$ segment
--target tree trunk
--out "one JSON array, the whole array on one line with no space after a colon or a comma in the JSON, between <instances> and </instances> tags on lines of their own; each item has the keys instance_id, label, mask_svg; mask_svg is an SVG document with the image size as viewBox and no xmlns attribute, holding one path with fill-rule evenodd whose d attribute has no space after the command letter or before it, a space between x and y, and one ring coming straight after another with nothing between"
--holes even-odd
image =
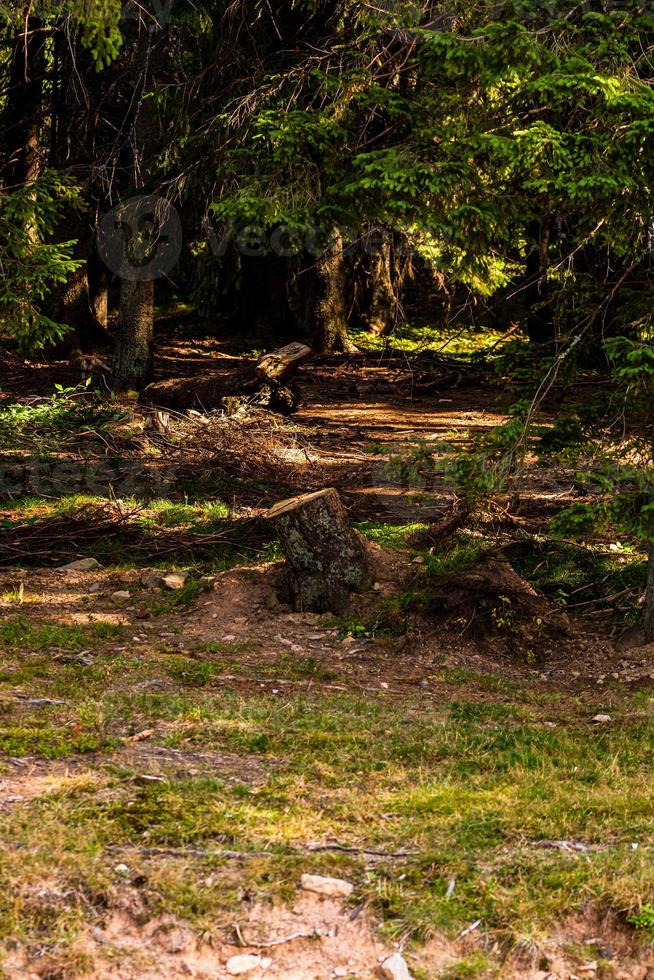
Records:
<instances>
[{"instance_id":1,"label":"tree trunk","mask_svg":"<svg viewBox=\"0 0 654 980\"><path fill-rule=\"evenodd\" d=\"M8 187L22 187L34 182L38 176L41 167L40 136L42 121L42 104L45 67L45 35L41 18L29 15L26 19L24 29L15 36L11 56L10 75L3 120L5 160L4 165L4 180Z\"/></svg>"},{"instance_id":2,"label":"tree trunk","mask_svg":"<svg viewBox=\"0 0 654 980\"><path fill-rule=\"evenodd\" d=\"M552 310L547 301L548 295L547 280L547 257L549 245L549 232L547 222L531 221L527 229L528 245L526 264L526 286L525 293L527 309L527 333L531 344L552 344L555 339L555 328Z\"/></svg>"},{"instance_id":3,"label":"tree trunk","mask_svg":"<svg viewBox=\"0 0 654 980\"><path fill-rule=\"evenodd\" d=\"M340 233L336 229L332 234L324 252L299 274L296 283L300 293L303 318L306 332L311 338L314 349L320 353L354 352L356 348L349 340L347 332L347 318L345 302L345 275L343 241Z\"/></svg>"},{"instance_id":4,"label":"tree trunk","mask_svg":"<svg viewBox=\"0 0 654 980\"><path fill-rule=\"evenodd\" d=\"M53 317L57 322L68 325L71 329L64 341L66 351L78 349L87 352L93 351L100 347L105 347L111 344L111 338L106 328L106 314L104 324L93 309L90 293L88 271L88 262L69 274L65 283L57 289L52 299ZM84 242L80 239L74 253L78 259L89 253L84 247Z\"/></svg>"},{"instance_id":5,"label":"tree trunk","mask_svg":"<svg viewBox=\"0 0 654 980\"><path fill-rule=\"evenodd\" d=\"M353 256L348 276L350 297L349 304L354 323L378 336L387 335L396 327L402 316L402 299L405 282L410 272L411 262L406 242L402 237L383 227L376 226L367 230L362 239L361 248L350 252Z\"/></svg>"},{"instance_id":6,"label":"tree trunk","mask_svg":"<svg viewBox=\"0 0 654 980\"><path fill-rule=\"evenodd\" d=\"M348 607L351 593L362 590L368 576L368 562L364 540L351 527L346 510L336 490L330 488L279 503L268 512L279 536L288 564L288 584L291 598L297 611L327 612L341 613Z\"/></svg>"},{"instance_id":7,"label":"tree trunk","mask_svg":"<svg viewBox=\"0 0 654 980\"><path fill-rule=\"evenodd\" d=\"M92 270L93 263L90 263L88 279L89 283L90 301L91 309L96 320L104 330L107 330L108 324L108 313L109 309L108 300L108 278L105 270L97 272L97 274L91 275L91 271L96 272L95 268Z\"/></svg>"},{"instance_id":8,"label":"tree trunk","mask_svg":"<svg viewBox=\"0 0 654 980\"><path fill-rule=\"evenodd\" d=\"M123 279L121 284L119 320L114 353L113 370L113 384L116 390L141 390L152 380L154 372L153 339L154 282Z\"/></svg>"},{"instance_id":9,"label":"tree trunk","mask_svg":"<svg viewBox=\"0 0 654 980\"><path fill-rule=\"evenodd\" d=\"M154 278L146 280L125 278L121 280L120 307L116 334L113 370L113 385L118 390L134 389L140 391L154 378L154 305L155 285ZM138 93L129 138L131 181L130 191L135 194L144 191L147 172L144 163L162 135L161 124L155 100L146 96L156 88L158 80L157 69L166 64L167 30L152 32L144 20L139 20L132 69ZM152 243L146 242L146 251Z\"/></svg>"}]
</instances>

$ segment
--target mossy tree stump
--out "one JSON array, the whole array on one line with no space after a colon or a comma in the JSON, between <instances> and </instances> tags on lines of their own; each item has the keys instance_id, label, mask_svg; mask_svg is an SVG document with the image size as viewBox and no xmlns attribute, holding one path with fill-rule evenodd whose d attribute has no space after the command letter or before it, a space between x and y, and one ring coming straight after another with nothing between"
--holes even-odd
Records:
<instances>
[{"instance_id":1,"label":"mossy tree stump","mask_svg":"<svg viewBox=\"0 0 654 980\"><path fill-rule=\"evenodd\" d=\"M363 539L351 526L347 512L336 489L330 488L281 502L270 510L269 515L279 536L288 564L288 584L291 597L296 611L327 612L341 613L349 604L351 593L362 590L368 576L368 565L366 547Z\"/></svg>"}]
</instances>

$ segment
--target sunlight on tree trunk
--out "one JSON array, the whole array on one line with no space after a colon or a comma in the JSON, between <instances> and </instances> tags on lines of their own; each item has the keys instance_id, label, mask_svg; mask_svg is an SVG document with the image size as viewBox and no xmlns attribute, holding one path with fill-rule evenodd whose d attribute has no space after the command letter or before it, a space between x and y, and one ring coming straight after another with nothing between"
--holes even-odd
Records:
<instances>
[{"instance_id":1,"label":"sunlight on tree trunk","mask_svg":"<svg viewBox=\"0 0 654 980\"><path fill-rule=\"evenodd\" d=\"M124 279L121 284L119 319L113 365L113 385L118 390L139 390L146 386L153 378L153 332L154 282L150 281L143 282Z\"/></svg>"},{"instance_id":2,"label":"sunlight on tree trunk","mask_svg":"<svg viewBox=\"0 0 654 980\"><path fill-rule=\"evenodd\" d=\"M324 252L315 262L310 281L313 295L310 300L310 311L315 349L322 353L351 352L357 350L347 336L347 321L345 303L345 279L343 239L339 231L335 229Z\"/></svg>"}]
</instances>

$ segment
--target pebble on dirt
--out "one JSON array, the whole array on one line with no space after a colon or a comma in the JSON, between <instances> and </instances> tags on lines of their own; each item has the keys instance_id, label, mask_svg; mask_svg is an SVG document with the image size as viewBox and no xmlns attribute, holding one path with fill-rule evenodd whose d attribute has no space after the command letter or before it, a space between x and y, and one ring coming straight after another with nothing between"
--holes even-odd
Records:
<instances>
[{"instance_id":1,"label":"pebble on dirt","mask_svg":"<svg viewBox=\"0 0 654 980\"><path fill-rule=\"evenodd\" d=\"M329 897L349 897L355 888L352 884L342 879L321 876L308 874L301 875L301 889Z\"/></svg>"},{"instance_id":2,"label":"pebble on dirt","mask_svg":"<svg viewBox=\"0 0 654 980\"><path fill-rule=\"evenodd\" d=\"M226 969L229 974L235 976L245 975L252 972L261 966L261 958L256 955L246 954L231 956L226 965Z\"/></svg>"},{"instance_id":3,"label":"pebble on dirt","mask_svg":"<svg viewBox=\"0 0 654 980\"><path fill-rule=\"evenodd\" d=\"M189 579L189 572L173 572L164 576L163 583L166 588L173 590L181 590Z\"/></svg>"},{"instance_id":4,"label":"pebble on dirt","mask_svg":"<svg viewBox=\"0 0 654 980\"><path fill-rule=\"evenodd\" d=\"M381 967L382 976L390 980L412 980L406 961L400 953L394 953L382 962Z\"/></svg>"},{"instance_id":5,"label":"pebble on dirt","mask_svg":"<svg viewBox=\"0 0 654 980\"><path fill-rule=\"evenodd\" d=\"M149 589L162 588L164 581L164 576L162 573L150 570L146 570L141 574L140 581L141 584L144 588Z\"/></svg>"},{"instance_id":6,"label":"pebble on dirt","mask_svg":"<svg viewBox=\"0 0 654 980\"><path fill-rule=\"evenodd\" d=\"M612 722L612 717L607 714L598 714L592 718L592 722L599 724L604 724Z\"/></svg>"},{"instance_id":7,"label":"pebble on dirt","mask_svg":"<svg viewBox=\"0 0 654 980\"><path fill-rule=\"evenodd\" d=\"M87 571L99 569L102 567L101 563L96 559L91 557L76 560L60 567L60 571L70 572L77 571Z\"/></svg>"}]
</instances>

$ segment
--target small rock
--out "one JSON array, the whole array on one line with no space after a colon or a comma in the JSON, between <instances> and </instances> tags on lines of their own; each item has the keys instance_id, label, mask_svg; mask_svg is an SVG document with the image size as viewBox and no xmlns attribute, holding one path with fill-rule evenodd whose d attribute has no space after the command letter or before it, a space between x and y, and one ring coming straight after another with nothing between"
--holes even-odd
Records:
<instances>
[{"instance_id":1,"label":"small rock","mask_svg":"<svg viewBox=\"0 0 654 980\"><path fill-rule=\"evenodd\" d=\"M612 717L607 714L602 714L600 713L593 717L592 721L599 724L603 724L612 722Z\"/></svg>"},{"instance_id":2,"label":"small rock","mask_svg":"<svg viewBox=\"0 0 654 980\"><path fill-rule=\"evenodd\" d=\"M382 975L389 980L412 980L406 961L398 952L390 956L382 962L381 967Z\"/></svg>"},{"instance_id":3,"label":"small rock","mask_svg":"<svg viewBox=\"0 0 654 980\"><path fill-rule=\"evenodd\" d=\"M350 971L346 968L342 967L338 967L333 970L332 976L336 978L347 977Z\"/></svg>"},{"instance_id":4,"label":"small rock","mask_svg":"<svg viewBox=\"0 0 654 980\"><path fill-rule=\"evenodd\" d=\"M163 583L166 588L173 590L179 590L184 587L189 578L189 572L173 572L163 576Z\"/></svg>"},{"instance_id":5,"label":"small rock","mask_svg":"<svg viewBox=\"0 0 654 980\"><path fill-rule=\"evenodd\" d=\"M389 688L389 684L386 682L381 682L380 684L380 688L384 690L388 690Z\"/></svg>"},{"instance_id":6,"label":"small rock","mask_svg":"<svg viewBox=\"0 0 654 980\"><path fill-rule=\"evenodd\" d=\"M114 870L116 874L118 874L124 877L129 877L131 874L130 868L126 864L122 863L115 866Z\"/></svg>"},{"instance_id":7,"label":"small rock","mask_svg":"<svg viewBox=\"0 0 654 980\"><path fill-rule=\"evenodd\" d=\"M261 966L261 959L258 955L243 954L231 957L226 964L226 969L229 974L234 976L243 975L252 972Z\"/></svg>"},{"instance_id":8,"label":"small rock","mask_svg":"<svg viewBox=\"0 0 654 980\"><path fill-rule=\"evenodd\" d=\"M130 592L126 590L119 590L112 593L111 600L116 603L121 603L130 599Z\"/></svg>"},{"instance_id":9,"label":"small rock","mask_svg":"<svg viewBox=\"0 0 654 980\"><path fill-rule=\"evenodd\" d=\"M94 558L84 558L69 563L60 567L60 571L89 571L98 569L102 567L99 561Z\"/></svg>"},{"instance_id":10,"label":"small rock","mask_svg":"<svg viewBox=\"0 0 654 980\"><path fill-rule=\"evenodd\" d=\"M377 592L381 592L383 590L383 586L379 582L375 582L373 586L373 590Z\"/></svg>"},{"instance_id":11,"label":"small rock","mask_svg":"<svg viewBox=\"0 0 654 980\"><path fill-rule=\"evenodd\" d=\"M419 565L423 565L425 564L425 560L424 556L420 555L419 555L414 558L412 563L415 564Z\"/></svg>"},{"instance_id":12,"label":"small rock","mask_svg":"<svg viewBox=\"0 0 654 980\"><path fill-rule=\"evenodd\" d=\"M273 960L269 957L265 957L261 959L260 968L264 970L268 969L272 964Z\"/></svg>"},{"instance_id":13,"label":"small rock","mask_svg":"<svg viewBox=\"0 0 654 980\"><path fill-rule=\"evenodd\" d=\"M301 875L301 889L329 897L347 897L352 894L354 887L351 883L341 879L308 874Z\"/></svg>"},{"instance_id":14,"label":"small rock","mask_svg":"<svg viewBox=\"0 0 654 980\"><path fill-rule=\"evenodd\" d=\"M144 588L149 589L161 588L164 581L164 575L158 571L146 570L140 575L140 583Z\"/></svg>"}]
</instances>

